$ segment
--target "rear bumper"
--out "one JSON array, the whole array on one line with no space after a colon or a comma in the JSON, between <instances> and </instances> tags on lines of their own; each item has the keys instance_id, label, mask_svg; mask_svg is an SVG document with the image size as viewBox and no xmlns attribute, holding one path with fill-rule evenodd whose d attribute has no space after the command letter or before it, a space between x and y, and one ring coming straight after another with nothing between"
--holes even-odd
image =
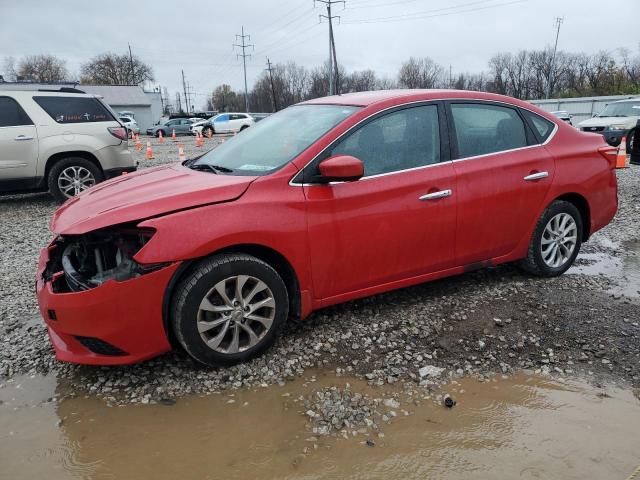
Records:
<instances>
[{"instance_id":1,"label":"rear bumper","mask_svg":"<svg viewBox=\"0 0 640 480\"><path fill-rule=\"evenodd\" d=\"M131 173L137 170L137 169L136 165L132 167L120 167L107 170L104 170L104 172L105 180L113 178L121 175L125 173Z\"/></svg>"},{"instance_id":2,"label":"rear bumper","mask_svg":"<svg viewBox=\"0 0 640 480\"><path fill-rule=\"evenodd\" d=\"M98 287L81 292L55 293L52 286L57 277L48 282L43 279L43 274L49 259L50 247L41 250L36 279L36 291L40 312L49 332L49 336L58 360L75 363L98 365L116 365L136 363L172 350L163 323L162 307L164 292L179 263L173 264L157 271L123 282L109 281Z\"/></svg>"}]
</instances>

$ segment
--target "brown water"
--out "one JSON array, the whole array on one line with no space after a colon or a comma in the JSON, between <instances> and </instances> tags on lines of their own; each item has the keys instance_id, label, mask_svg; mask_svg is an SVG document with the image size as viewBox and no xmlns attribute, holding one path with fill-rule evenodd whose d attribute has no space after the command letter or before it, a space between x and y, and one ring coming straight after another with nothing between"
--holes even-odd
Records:
<instances>
[{"instance_id":1,"label":"brown water","mask_svg":"<svg viewBox=\"0 0 640 480\"><path fill-rule=\"evenodd\" d=\"M598 390L581 383L559 384L534 376L520 375L483 383L467 379L446 388L459 401L451 411L429 399L418 406L408 403L401 405L414 414L398 417L382 428L386 436L359 436L348 440L330 437L309 443L302 408L292 400L323 386L352 384L352 389L384 397L384 391L370 389L361 382L325 374L314 382L303 379L278 387L220 395L179 399L174 406L150 405L111 407L94 398L72 398L54 404L45 400L63 389L52 377L17 378L0 389L0 479L226 479L279 478L314 479L318 478L487 479L626 479L640 463L640 402L630 391L613 389ZM365 437L375 439L374 447L364 445Z\"/></svg>"}]
</instances>

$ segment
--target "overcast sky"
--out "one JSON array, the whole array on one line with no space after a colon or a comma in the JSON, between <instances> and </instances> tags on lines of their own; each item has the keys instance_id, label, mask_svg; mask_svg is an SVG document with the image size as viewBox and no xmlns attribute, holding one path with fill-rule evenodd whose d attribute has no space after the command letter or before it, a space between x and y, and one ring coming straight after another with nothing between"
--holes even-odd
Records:
<instances>
[{"instance_id":1,"label":"overcast sky","mask_svg":"<svg viewBox=\"0 0 640 480\"><path fill-rule=\"evenodd\" d=\"M196 106L201 106L207 93L218 84L229 83L235 88L243 88L242 63L232 46L243 25L255 49L247 63L249 87L265 67L266 55L275 63L294 61L309 67L321 64L328 55L328 25L318 21L318 14L327 13L324 6L311 0L200 0L196 2L161 0L129 2L46 0L0 0L0 66L3 57L48 53L64 58L70 71L76 73L82 63L94 55L106 51L125 53L129 42L134 53L153 66L157 84L165 86L172 92L181 87L181 68L196 94ZM334 15L341 15L341 23L334 26L338 61L350 71L371 68L382 76L395 77L401 62L411 56L428 56L456 72L485 70L488 59L496 52L541 48L554 42L554 17L564 17L558 48L568 51L589 53L626 47L637 52L640 44L640 1L634 0L346 0L346 9L340 4L334 5Z\"/></svg>"}]
</instances>

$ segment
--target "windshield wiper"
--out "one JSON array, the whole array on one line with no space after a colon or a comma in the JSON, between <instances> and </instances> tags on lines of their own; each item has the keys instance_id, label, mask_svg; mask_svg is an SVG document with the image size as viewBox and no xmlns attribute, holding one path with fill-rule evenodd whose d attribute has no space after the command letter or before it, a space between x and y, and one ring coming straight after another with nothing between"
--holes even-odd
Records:
<instances>
[{"instance_id":1,"label":"windshield wiper","mask_svg":"<svg viewBox=\"0 0 640 480\"><path fill-rule=\"evenodd\" d=\"M194 164L189 166L189 168L202 171L203 170L210 171L216 174L221 173L232 173L234 170L225 167L203 163L201 164Z\"/></svg>"}]
</instances>

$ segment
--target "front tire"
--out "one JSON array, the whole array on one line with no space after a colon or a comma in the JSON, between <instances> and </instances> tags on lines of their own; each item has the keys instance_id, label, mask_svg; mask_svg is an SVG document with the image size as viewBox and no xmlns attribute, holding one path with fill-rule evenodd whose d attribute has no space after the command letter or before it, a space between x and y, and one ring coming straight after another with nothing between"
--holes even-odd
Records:
<instances>
[{"instance_id":1,"label":"front tire","mask_svg":"<svg viewBox=\"0 0 640 480\"><path fill-rule=\"evenodd\" d=\"M56 200L63 202L100 182L104 179L103 175L99 168L92 162L84 158L78 157L69 157L56 162L49 172L47 180L49 192L53 195Z\"/></svg>"},{"instance_id":2,"label":"front tire","mask_svg":"<svg viewBox=\"0 0 640 480\"><path fill-rule=\"evenodd\" d=\"M215 133L213 127L208 126L203 128L202 133L203 136L208 137L210 131L212 135Z\"/></svg>"},{"instance_id":3,"label":"front tire","mask_svg":"<svg viewBox=\"0 0 640 480\"><path fill-rule=\"evenodd\" d=\"M180 282L172 298L171 320L175 336L187 353L197 361L208 366L226 366L243 362L260 355L273 344L288 316L288 296L286 287L282 279L272 267L258 258L244 254L224 254L205 259L196 264Z\"/></svg>"},{"instance_id":4,"label":"front tire","mask_svg":"<svg viewBox=\"0 0 640 480\"><path fill-rule=\"evenodd\" d=\"M583 236L583 226L582 217L575 205L566 201L554 201L542 214L535 228L528 251L527 257L519 263L525 271L538 276L549 277L559 276L569 269L574 262L579 252Z\"/></svg>"}]
</instances>

